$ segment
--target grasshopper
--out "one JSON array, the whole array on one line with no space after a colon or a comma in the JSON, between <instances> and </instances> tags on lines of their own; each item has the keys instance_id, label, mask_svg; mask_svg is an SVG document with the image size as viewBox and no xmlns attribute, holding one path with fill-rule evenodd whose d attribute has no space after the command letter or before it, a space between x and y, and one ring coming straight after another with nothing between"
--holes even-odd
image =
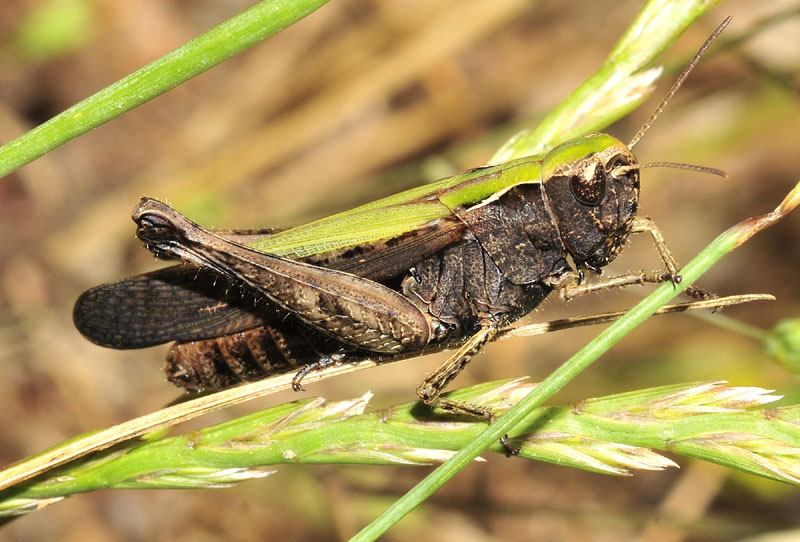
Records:
<instances>
[{"instance_id":1,"label":"grasshopper","mask_svg":"<svg viewBox=\"0 0 800 542\"><path fill-rule=\"evenodd\" d=\"M392 359L444 348L457 350L418 386L417 393L426 404L492 421L490 410L441 397L442 390L499 331L537 306L554 290L565 300L590 292L644 283L680 282L679 268L655 223L637 215L641 168L667 166L725 175L714 169L675 163L639 164L632 150L727 23L726 18L689 63L650 118L627 145L608 134L594 133L562 143L547 153L475 169L302 226L280 231L207 231L158 200L143 198L133 212L138 236L157 257L188 263L98 286L80 295L74 310L75 326L94 343L115 348L138 348L177 341L168 354L166 372L170 381L191 391L215 389L287 371L297 371L293 384L299 390L304 375L323 366L374 357ZM631 234L650 234L665 268L586 282L585 269L597 274L621 252ZM687 291L695 299L709 296L691 286Z\"/></svg>"}]
</instances>

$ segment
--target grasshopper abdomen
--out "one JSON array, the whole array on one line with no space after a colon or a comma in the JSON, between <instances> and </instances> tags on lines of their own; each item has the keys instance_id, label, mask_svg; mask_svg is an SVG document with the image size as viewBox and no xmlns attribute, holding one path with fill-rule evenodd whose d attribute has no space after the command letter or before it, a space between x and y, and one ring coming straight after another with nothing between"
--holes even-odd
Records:
<instances>
[{"instance_id":1,"label":"grasshopper abdomen","mask_svg":"<svg viewBox=\"0 0 800 542\"><path fill-rule=\"evenodd\" d=\"M277 324L268 324L230 335L205 340L177 343L171 347L166 359L165 372L168 380L178 386L193 392L225 388L238 383L257 380L268 376L296 371L322 358L351 351L340 343L311 329L290 317ZM355 356L348 359L356 360Z\"/></svg>"}]
</instances>

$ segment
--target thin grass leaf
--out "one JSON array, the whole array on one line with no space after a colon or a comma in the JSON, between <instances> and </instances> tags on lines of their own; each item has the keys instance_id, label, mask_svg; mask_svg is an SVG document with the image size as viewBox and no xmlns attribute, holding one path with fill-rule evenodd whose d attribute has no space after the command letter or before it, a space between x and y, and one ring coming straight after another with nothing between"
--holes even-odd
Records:
<instances>
[{"instance_id":1,"label":"thin grass leaf","mask_svg":"<svg viewBox=\"0 0 800 542\"><path fill-rule=\"evenodd\" d=\"M152 99L200 74L292 24L325 4L329 0L265 0L238 14L173 51L80 102L0 148L0 178L78 136Z\"/></svg>"},{"instance_id":2,"label":"thin grass leaf","mask_svg":"<svg viewBox=\"0 0 800 542\"><path fill-rule=\"evenodd\" d=\"M525 156L539 154L566 140L601 129L629 113L649 97L653 89L653 84L662 72L660 67L645 69L675 41L695 20L722 0L705 1L701 0L682 1L666 0L650 0L642 9L617 44L601 68L580 85L569 97L547 115L534 130L523 131L499 149L489 163L501 162Z\"/></svg>"}]
</instances>

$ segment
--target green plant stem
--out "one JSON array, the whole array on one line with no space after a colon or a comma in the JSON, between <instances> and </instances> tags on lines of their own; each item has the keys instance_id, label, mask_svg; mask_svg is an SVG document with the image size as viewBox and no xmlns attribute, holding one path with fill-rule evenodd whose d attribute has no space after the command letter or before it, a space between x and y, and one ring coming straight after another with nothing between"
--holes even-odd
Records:
<instances>
[{"instance_id":1,"label":"green plant stem","mask_svg":"<svg viewBox=\"0 0 800 542\"><path fill-rule=\"evenodd\" d=\"M693 21L722 0L650 0L643 8L618 42L603 66L583 83L544 118L534 130L524 132L502 147L492 158L491 163L541 153L563 141L601 129L630 112L649 96L649 92L632 90L628 96L620 95L620 88L631 85L635 88L640 84L632 78L635 74L655 61L689 26Z\"/></svg>"},{"instance_id":2,"label":"green plant stem","mask_svg":"<svg viewBox=\"0 0 800 542\"><path fill-rule=\"evenodd\" d=\"M764 343L772 336L770 331L759 328L734 319L723 314L716 314L711 318L706 314L698 314L697 316L721 328L743 335L759 342Z\"/></svg>"},{"instance_id":3,"label":"green plant stem","mask_svg":"<svg viewBox=\"0 0 800 542\"><path fill-rule=\"evenodd\" d=\"M0 148L0 178L80 135L142 104L222 62L292 24L325 4L329 0L265 0L231 18L173 51L82 101Z\"/></svg>"},{"instance_id":4,"label":"green plant stem","mask_svg":"<svg viewBox=\"0 0 800 542\"><path fill-rule=\"evenodd\" d=\"M724 256L739 246L756 233L769 226L789 212L800 203L800 182L778 208L769 214L747 220L731 228L719 236L681 270L682 281L678 284L664 283L617 321L604 330L540 383L540 385L491 425L477 438L462 449L397 501L393 505L350 540L357 541L374 540L422 502L480 454L509 432L536 408L562 388L632 330L696 280Z\"/></svg>"}]
</instances>

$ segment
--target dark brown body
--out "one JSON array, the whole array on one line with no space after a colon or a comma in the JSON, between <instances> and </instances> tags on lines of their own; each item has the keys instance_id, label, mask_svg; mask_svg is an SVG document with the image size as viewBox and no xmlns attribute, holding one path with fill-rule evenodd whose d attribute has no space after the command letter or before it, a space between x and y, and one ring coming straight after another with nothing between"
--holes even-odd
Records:
<instances>
[{"instance_id":1,"label":"dark brown body","mask_svg":"<svg viewBox=\"0 0 800 542\"><path fill-rule=\"evenodd\" d=\"M453 207L451 216L373 245L317 255L302 264L251 250L235 242L247 239L208 232L157 201L144 199L134 214L140 237L157 256L183 259L201 267L175 267L101 286L84 293L75 305L74 320L81 332L98 344L120 348L136 348L177 340L167 358L166 374L172 382L189 390L216 389L326 361L410 355L428 349L456 346L483 327L499 328L533 309L552 291L554 282L573 272L568 257L578 269L598 270L616 256L628 235L638 202L638 170L627 171L617 179L610 170L635 162L623 144L581 160L574 171L554 169L546 181L531 179L477 204Z\"/></svg>"}]
</instances>

